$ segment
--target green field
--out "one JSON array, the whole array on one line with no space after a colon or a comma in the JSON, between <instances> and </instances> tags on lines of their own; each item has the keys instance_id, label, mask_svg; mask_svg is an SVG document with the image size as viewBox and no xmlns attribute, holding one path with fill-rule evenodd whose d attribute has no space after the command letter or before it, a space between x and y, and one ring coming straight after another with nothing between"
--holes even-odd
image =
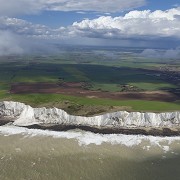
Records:
<instances>
[{"instance_id":1,"label":"green field","mask_svg":"<svg viewBox=\"0 0 180 180\"><path fill-rule=\"evenodd\" d=\"M164 91L177 92L180 86L179 81L174 81L168 79L170 75L160 71L160 68L167 67L180 67L179 61L166 60L167 62L158 59L154 60L151 60L143 58L138 58L132 55L127 56L127 54L111 58L94 53L86 52L65 52L57 56L24 56L0 57L0 100L11 100L24 102L33 106L41 106L45 105L49 107L56 106L63 108L68 111L69 109L62 104L66 101L68 101L68 105L76 110L76 107L89 106L105 107L105 111L109 107L124 107L124 109L138 111L167 111L180 110L180 103L179 98L177 101L169 102L148 101L142 100L122 100L124 101L116 100L95 98L77 97L58 94L10 94L9 92L12 83L17 83L21 82L30 83L40 82L57 83L62 80L66 82L84 82L88 83L88 90L96 90L110 92L121 92L123 85L131 86L138 91ZM179 94L176 94L178 98Z\"/></svg>"},{"instance_id":2,"label":"green field","mask_svg":"<svg viewBox=\"0 0 180 180\"><path fill-rule=\"evenodd\" d=\"M29 104L34 107L41 107L45 106L50 107L57 107L62 108L69 112L73 114L78 113L80 113L75 111L80 111L80 109L78 109L83 107L86 111L88 111L85 107L85 106L90 107L95 106L93 107L97 108L97 113L95 110L95 114L109 109L108 106L115 110L120 108L112 108L113 107L124 107L125 110L136 111L140 111L142 112L147 111L160 112L180 110L180 102L172 102L174 103L166 102L153 101L137 100L122 100L124 101L106 99L94 98L89 98L70 96L58 94L34 94L14 95L2 94L5 93L1 91L1 95L0 98L6 100L10 100L23 102L27 104ZM68 107L64 106L64 102L68 103ZM88 112L79 112L85 114L90 113Z\"/></svg>"}]
</instances>

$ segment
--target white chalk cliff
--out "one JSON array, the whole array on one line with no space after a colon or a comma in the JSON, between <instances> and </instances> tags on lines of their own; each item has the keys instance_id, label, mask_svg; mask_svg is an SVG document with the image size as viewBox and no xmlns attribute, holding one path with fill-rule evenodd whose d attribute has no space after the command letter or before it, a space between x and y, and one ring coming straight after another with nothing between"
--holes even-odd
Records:
<instances>
[{"instance_id":1,"label":"white chalk cliff","mask_svg":"<svg viewBox=\"0 0 180 180\"><path fill-rule=\"evenodd\" d=\"M149 113L131 112L121 111L113 113L109 113L102 115L90 117L85 117L69 115L64 111L60 109L54 108L49 109L45 108L33 108L30 106L22 103L9 101L0 102L0 119L5 118L12 121L14 125L19 126L28 126L37 124L41 125L44 124L48 125L49 124L66 125L89 126L93 127L120 128L124 127L129 128L136 128L147 127L145 128L154 127L152 128L166 127L171 128L176 127L180 128L180 112L153 113Z\"/></svg>"}]
</instances>

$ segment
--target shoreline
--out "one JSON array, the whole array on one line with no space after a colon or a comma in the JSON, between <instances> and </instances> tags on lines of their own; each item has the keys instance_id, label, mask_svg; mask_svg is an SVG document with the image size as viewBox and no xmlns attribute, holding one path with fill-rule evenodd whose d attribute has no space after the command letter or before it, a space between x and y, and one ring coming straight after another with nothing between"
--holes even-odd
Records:
<instances>
[{"instance_id":1,"label":"shoreline","mask_svg":"<svg viewBox=\"0 0 180 180\"><path fill-rule=\"evenodd\" d=\"M88 131L97 134L116 134L135 135L141 135L150 136L148 135L154 136L158 136L163 137L167 136L169 137L176 136L180 136L180 130L175 130L168 128L156 129L158 128L148 128L150 129L144 128L112 128L103 127L99 128L99 127L86 126L66 125L40 125L36 124L36 125L25 126L26 128L31 129L51 130L54 131L66 131L70 130L79 129L84 131Z\"/></svg>"},{"instance_id":2,"label":"shoreline","mask_svg":"<svg viewBox=\"0 0 180 180\"><path fill-rule=\"evenodd\" d=\"M9 101L0 102L0 126L10 123L18 127L25 127L31 129L37 129L59 131L66 131L74 129L78 129L95 133L104 134L115 134L138 135L167 136L180 136L180 112L153 113L145 112L147 113L135 112L120 111L113 113L109 113L97 116L87 117L70 115L66 112L61 109L53 108L48 109L44 107L42 108L33 108L30 106L22 103Z\"/></svg>"}]
</instances>

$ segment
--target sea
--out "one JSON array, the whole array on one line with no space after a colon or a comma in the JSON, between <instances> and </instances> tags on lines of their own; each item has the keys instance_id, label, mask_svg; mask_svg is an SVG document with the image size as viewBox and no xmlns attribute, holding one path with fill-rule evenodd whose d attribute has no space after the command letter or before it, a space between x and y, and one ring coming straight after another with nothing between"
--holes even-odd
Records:
<instances>
[{"instance_id":1,"label":"sea","mask_svg":"<svg viewBox=\"0 0 180 180\"><path fill-rule=\"evenodd\" d=\"M82 180L162 180L180 180L180 137L160 137L137 135L107 134L106 135L83 131L77 129L64 132L58 132L46 130L29 129L21 127L17 127L10 125L3 126L0 126L0 180Z\"/></svg>"}]
</instances>

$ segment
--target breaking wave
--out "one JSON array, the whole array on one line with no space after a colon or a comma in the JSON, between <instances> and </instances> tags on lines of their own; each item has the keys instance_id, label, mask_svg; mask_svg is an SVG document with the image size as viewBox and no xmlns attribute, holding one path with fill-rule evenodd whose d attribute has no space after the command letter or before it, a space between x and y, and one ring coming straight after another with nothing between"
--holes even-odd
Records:
<instances>
[{"instance_id":1,"label":"breaking wave","mask_svg":"<svg viewBox=\"0 0 180 180\"><path fill-rule=\"evenodd\" d=\"M169 151L169 147L172 142L176 142L180 145L180 136L170 137L147 136L141 135L134 135L114 134L97 134L90 132L74 130L68 131L62 131L60 132L47 130L31 129L26 128L22 127L18 127L11 125L7 125L3 126L0 126L0 134L5 136L14 135L23 135L24 137L45 136L49 137L58 138L75 139L78 143L80 146L85 145L95 144L96 145L100 145L103 143L109 143L113 145L117 144L124 145L128 147L131 147L139 145L143 142L148 142L149 145L146 147L153 146L157 146L161 148L164 152ZM144 146L144 149L149 149Z\"/></svg>"}]
</instances>

